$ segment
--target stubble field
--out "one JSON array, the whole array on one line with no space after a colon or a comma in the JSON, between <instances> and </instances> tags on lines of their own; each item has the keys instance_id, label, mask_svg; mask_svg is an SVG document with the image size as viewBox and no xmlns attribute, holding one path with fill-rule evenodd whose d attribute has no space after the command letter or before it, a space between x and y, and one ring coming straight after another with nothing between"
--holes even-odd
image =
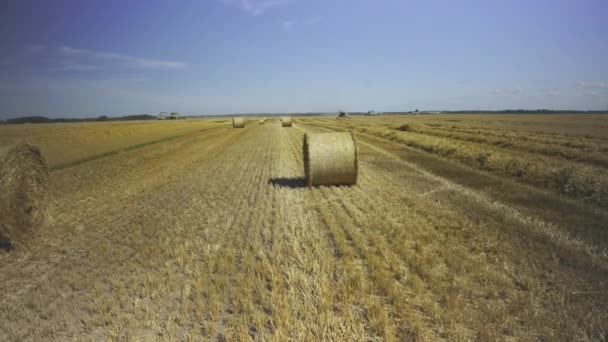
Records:
<instances>
[{"instance_id":1,"label":"stubble field","mask_svg":"<svg viewBox=\"0 0 608 342\"><path fill-rule=\"evenodd\" d=\"M608 334L608 115L431 115L359 117L340 120L333 118L296 118L292 128L283 128L277 119L262 125L251 119L244 129L233 129L229 120L217 120L0 126L0 146L24 139L42 148L51 169L51 221L27 247L0 251L0 340L280 340L426 340L606 340ZM305 132L353 130L359 153L359 178L356 187L304 187L301 141Z\"/></svg>"}]
</instances>

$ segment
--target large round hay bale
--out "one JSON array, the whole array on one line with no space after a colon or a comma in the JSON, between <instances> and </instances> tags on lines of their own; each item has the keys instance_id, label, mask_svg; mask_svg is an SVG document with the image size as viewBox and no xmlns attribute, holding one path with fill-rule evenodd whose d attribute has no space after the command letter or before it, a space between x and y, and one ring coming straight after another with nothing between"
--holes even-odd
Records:
<instances>
[{"instance_id":1,"label":"large round hay bale","mask_svg":"<svg viewBox=\"0 0 608 342\"><path fill-rule=\"evenodd\" d=\"M282 127L292 127L292 124L293 122L291 117L284 117L281 119L282 125Z\"/></svg>"},{"instance_id":2,"label":"large round hay bale","mask_svg":"<svg viewBox=\"0 0 608 342\"><path fill-rule=\"evenodd\" d=\"M303 150L305 174L306 182L308 186L330 185L352 185L356 184L358 171L357 150L355 141L351 132L331 132L327 133L307 133L304 137Z\"/></svg>"},{"instance_id":3,"label":"large round hay bale","mask_svg":"<svg viewBox=\"0 0 608 342\"><path fill-rule=\"evenodd\" d=\"M263 119L261 119L258 121L260 125L261 125L265 124L265 120Z\"/></svg>"},{"instance_id":4,"label":"large round hay bale","mask_svg":"<svg viewBox=\"0 0 608 342\"><path fill-rule=\"evenodd\" d=\"M244 118L240 117L233 117L233 128L244 128L245 126L245 122Z\"/></svg>"},{"instance_id":5,"label":"large round hay bale","mask_svg":"<svg viewBox=\"0 0 608 342\"><path fill-rule=\"evenodd\" d=\"M6 239L22 243L33 237L39 229L45 225L48 217L47 206L49 198L49 171L45 160L39 149L27 143L19 143L5 149L7 152L0 154L0 223L1 227L0 234L0 239Z\"/></svg>"}]
</instances>

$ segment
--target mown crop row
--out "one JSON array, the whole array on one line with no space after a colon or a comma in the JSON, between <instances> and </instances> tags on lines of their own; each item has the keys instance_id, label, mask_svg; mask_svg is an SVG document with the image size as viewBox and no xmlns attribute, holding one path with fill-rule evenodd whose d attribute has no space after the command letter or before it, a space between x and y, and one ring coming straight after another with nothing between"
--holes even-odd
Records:
<instances>
[{"instance_id":1,"label":"mown crop row","mask_svg":"<svg viewBox=\"0 0 608 342\"><path fill-rule=\"evenodd\" d=\"M519 150L503 145L499 147L488 142L472 141L422 133L404 127L400 130L384 126L372 125L362 125L351 122L340 121L335 123L321 122L313 120L307 122L314 125L320 125L334 129L351 129L357 132L391 140L407 146L453 160L477 169L503 176L510 177L522 182L541 188L552 190L579 200L583 200L600 207L605 207L608 203L608 176L603 167L588 164L556 157L537 152Z\"/></svg>"},{"instance_id":2,"label":"mown crop row","mask_svg":"<svg viewBox=\"0 0 608 342\"><path fill-rule=\"evenodd\" d=\"M398 126L391 126L390 128L401 131L411 132L445 138L491 145L496 147L557 157L604 167L608 167L608 147L597 143L578 143L572 139L565 141L556 141L559 139L535 137L526 134L511 132L497 133L496 131L488 132L441 129L413 123L408 123Z\"/></svg>"}]
</instances>

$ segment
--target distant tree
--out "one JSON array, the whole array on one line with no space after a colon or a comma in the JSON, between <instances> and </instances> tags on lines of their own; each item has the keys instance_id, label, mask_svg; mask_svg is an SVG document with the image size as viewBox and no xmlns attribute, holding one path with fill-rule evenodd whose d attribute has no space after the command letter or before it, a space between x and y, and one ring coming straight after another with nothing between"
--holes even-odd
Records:
<instances>
[{"instance_id":1,"label":"distant tree","mask_svg":"<svg viewBox=\"0 0 608 342\"><path fill-rule=\"evenodd\" d=\"M109 118L105 115L103 115L98 117L97 116L96 121L107 121L108 119Z\"/></svg>"},{"instance_id":2,"label":"distant tree","mask_svg":"<svg viewBox=\"0 0 608 342\"><path fill-rule=\"evenodd\" d=\"M7 123L45 123L52 122L52 120L46 117L42 116L25 116L27 117L22 117L10 119L6 120Z\"/></svg>"}]
</instances>

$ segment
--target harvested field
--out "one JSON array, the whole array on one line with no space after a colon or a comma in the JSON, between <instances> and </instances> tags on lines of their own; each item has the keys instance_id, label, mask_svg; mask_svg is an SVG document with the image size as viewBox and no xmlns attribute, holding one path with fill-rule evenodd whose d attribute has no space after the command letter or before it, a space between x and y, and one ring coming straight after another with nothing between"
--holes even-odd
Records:
<instances>
[{"instance_id":1,"label":"harvested field","mask_svg":"<svg viewBox=\"0 0 608 342\"><path fill-rule=\"evenodd\" d=\"M24 139L41 148L51 168L48 210L53 219L27 249L0 250L0 340L305 340L425 340L605 340L608 335L608 159L608 116L562 115L436 115L357 117L345 121L332 118L298 118L289 130L277 121L232 130L232 120L0 126L0 147ZM358 175L354 186L306 187L302 143L305 134L352 130L357 144Z\"/></svg>"},{"instance_id":2,"label":"harvested field","mask_svg":"<svg viewBox=\"0 0 608 342\"><path fill-rule=\"evenodd\" d=\"M154 144L186 135L200 132L214 126L223 125L230 121L227 119L219 119L215 120L186 120L152 121L112 122L78 123L63 124L59 123L45 124L33 124L0 126L0 146L8 145L26 138L28 142L41 149L49 163L50 168L67 167L77 163L139 147L143 144Z\"/></svg>"}]
</instances>

